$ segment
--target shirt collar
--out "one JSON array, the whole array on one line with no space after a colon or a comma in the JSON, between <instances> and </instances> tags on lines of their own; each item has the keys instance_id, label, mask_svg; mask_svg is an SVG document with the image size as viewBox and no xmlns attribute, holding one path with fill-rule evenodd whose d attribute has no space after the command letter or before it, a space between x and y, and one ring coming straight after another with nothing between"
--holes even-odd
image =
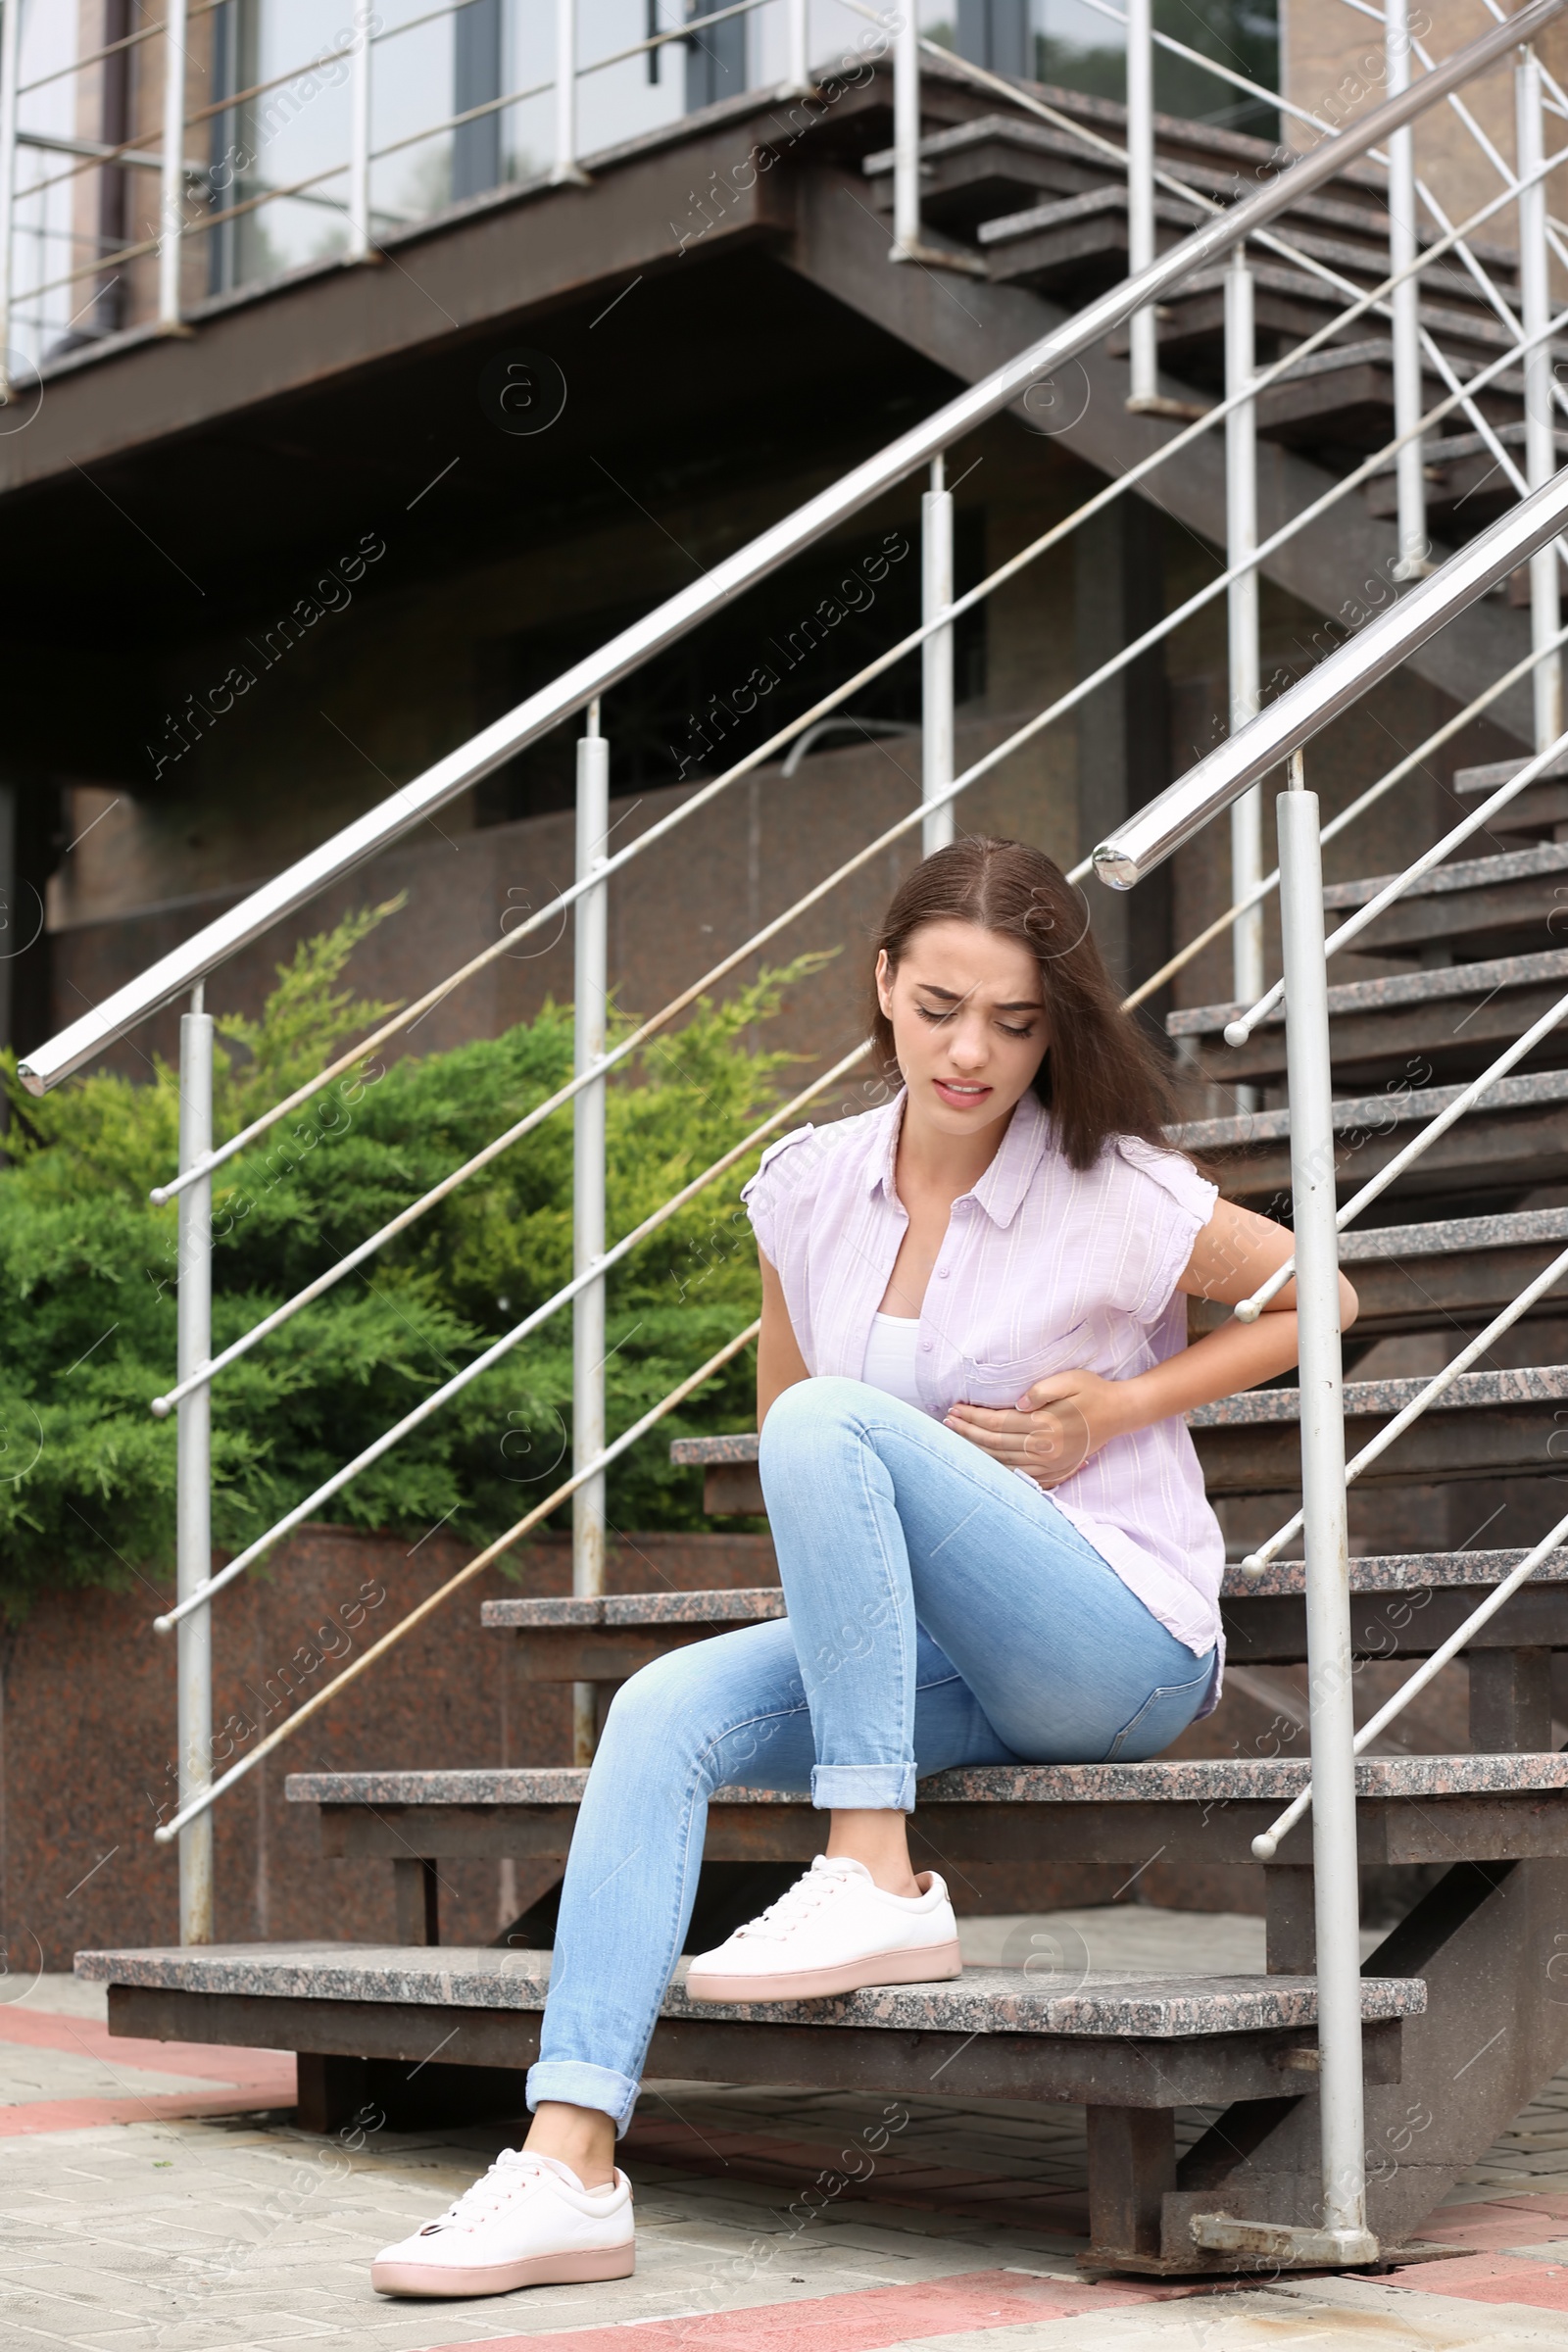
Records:
<instances>
[{"instance_id":1,"label":"shirt collar","mask_svg":"<svg viewBox=\"0 0 1568 2352\"><path fill-rule=\"evenodd\" d=\"M975 1199L998 1228L1005 1231L1023 1203L1047 1151L1050 1132L1050 1116L1031 1086L1015 1106L998 1152L967 1198ZM865 1157L866 1192L874 1194L880 1186L885 1200L896 1203L896 1155L907 1091L903 1088L881 1115L884 1123Z\"/></svg>"}]
</instances>

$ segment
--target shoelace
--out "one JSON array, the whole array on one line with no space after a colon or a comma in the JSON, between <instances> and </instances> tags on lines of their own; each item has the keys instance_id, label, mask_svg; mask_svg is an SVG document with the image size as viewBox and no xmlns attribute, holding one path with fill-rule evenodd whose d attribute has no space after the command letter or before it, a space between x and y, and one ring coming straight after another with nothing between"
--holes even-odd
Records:
<instances>
[{"instance_id":1,"label":"shoelace","mask_svg":"<svg viewBox=\"0 0 1568 2352\"><path fill-rule=\"evenodd\" d=\"M839 1874L819 1872L813 1869L805 1874L755 1920L736 1931L737 1937L758 1936L778 1939L794 1931L826 1901L843 1891L851 1882Z\"/></svg>"},{"instance_id":2,"label":"shoelace","mask_svg":"<svg viewBox=\"0 0 1568 2352\"><path fill-rule=\"evenodd\" d=\"M508 2149L494 2163L488 2172L433 2222L426 2225L420 2234L451 2228L471 2228L489 2219L519 2192L537 2182L547 2170L541 2159Z\"/></svg>"}]
</instances>

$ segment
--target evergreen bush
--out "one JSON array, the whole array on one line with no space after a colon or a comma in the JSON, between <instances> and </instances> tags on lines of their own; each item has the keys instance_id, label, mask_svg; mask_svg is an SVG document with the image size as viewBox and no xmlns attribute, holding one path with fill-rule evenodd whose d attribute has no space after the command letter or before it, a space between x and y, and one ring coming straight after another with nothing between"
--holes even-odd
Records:
<instances>
[{"instance_id":1,"label":"evergreen bush","mask_svg":"<svg viewBox=\"0 0 1568 2352\"><path fill-rule=\"evenodd\" d=\"M174 1379L177 1209L147 1198L177 1164L178 1074L160 1060L145 1084L99 1073L37 1102L17 1087L14 1058L6 1074L12 1113L0 1182L0 1616L15 1622L40 1589L172 1582L176 1425L147 1407ZM565 1107L222 1375L213 1390L214 1543L231 1554L570 1277L571 1111ZM548 1002L536 1018L489 1041L354 1069L219 1172L214 1196L214 1346L220 1349L562 1084L572 1071L571 1011ZM320 1516L417 1539L439 1524L478 1544L512 1524L570 1472L571 1351L569 1307L340 1492ZM612 1243L767 1114L789 1054L754 1043L790 986L824 959L808 956L714 1004L704 1001L680 1031L653 1041L608 1086L608 1230ZM606 1405L613 1437L758 1313L757 1254L737 1194L756 1156L721 1178L610 1276ZM353 946L392 908L382 906L301 945L257 1020L218 1018L214 1133L228 1136L304 1081L390 1010L337 986ZM669 1438L751 1425L755 1359L748 1349L611 1470L607 1512L612 1529L701 1526L699 1481L667 1463Z\"/></svg>"}]
</instances>

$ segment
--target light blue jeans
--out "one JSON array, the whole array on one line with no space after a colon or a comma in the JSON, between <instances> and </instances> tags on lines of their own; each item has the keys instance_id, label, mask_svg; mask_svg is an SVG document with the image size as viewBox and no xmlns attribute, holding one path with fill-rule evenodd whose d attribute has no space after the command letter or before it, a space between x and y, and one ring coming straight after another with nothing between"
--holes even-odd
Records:
<instances>
[{"instance_id":1,"label":"light blue jeans","mask_svg":"<svg viewBox=\"0 0 1568 2352\"><path fill-rule=\"evenodd\" d=\"M694 1643L640 1671L615 1695L585 1793L565 1874L539 2061L529 2072L527 2097L602 2109L625 2130L660 2005L683 1944L697 1887L709 1797L731 1784L807 1793L817 1807L913 1809L916 1778L951 1766L1151 1758L1196 1716L1211 1682L1212 1651L1200 1658L1163 1628L1045 1494L920 1411L858 1381L824 1376L789 1388L768 1412L760 1464L789 1617Z\"/></svg>"}]
</instances>

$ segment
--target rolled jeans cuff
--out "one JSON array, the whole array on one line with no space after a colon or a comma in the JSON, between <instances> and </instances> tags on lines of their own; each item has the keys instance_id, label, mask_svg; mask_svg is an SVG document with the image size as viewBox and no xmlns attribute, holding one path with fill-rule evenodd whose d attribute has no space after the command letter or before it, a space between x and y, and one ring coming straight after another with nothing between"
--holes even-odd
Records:
<instances>
[{"instance_id":1,"label":"rolled jeans cuff","mask_svg":"<svg viewBox=\"0 0 1568 2352\"><path fill-rule=\"evenodd\" d=\"M526 2104L531 2112L544 2102L557 2102L598 2110L611 2116L615 2124L617 2137L624 2133L630 2122L640 2087L638 2082L613 2070L579 2061L539 2061L529 2070L526 2084Z\"/></svg>"},{"instance_id":2,"label":"rolled jeans cuff","mask_svg":"<svg viewBox=\"0 0 1568 2352\"><path fill-rule=\"evenodd\" d=\"M915 1804L915 1767L912 1761L902 1765L830 1766L814 1765L811 1775L811 1802L818 1809L914 1810Z\"/></svg>"}]
</instances>

